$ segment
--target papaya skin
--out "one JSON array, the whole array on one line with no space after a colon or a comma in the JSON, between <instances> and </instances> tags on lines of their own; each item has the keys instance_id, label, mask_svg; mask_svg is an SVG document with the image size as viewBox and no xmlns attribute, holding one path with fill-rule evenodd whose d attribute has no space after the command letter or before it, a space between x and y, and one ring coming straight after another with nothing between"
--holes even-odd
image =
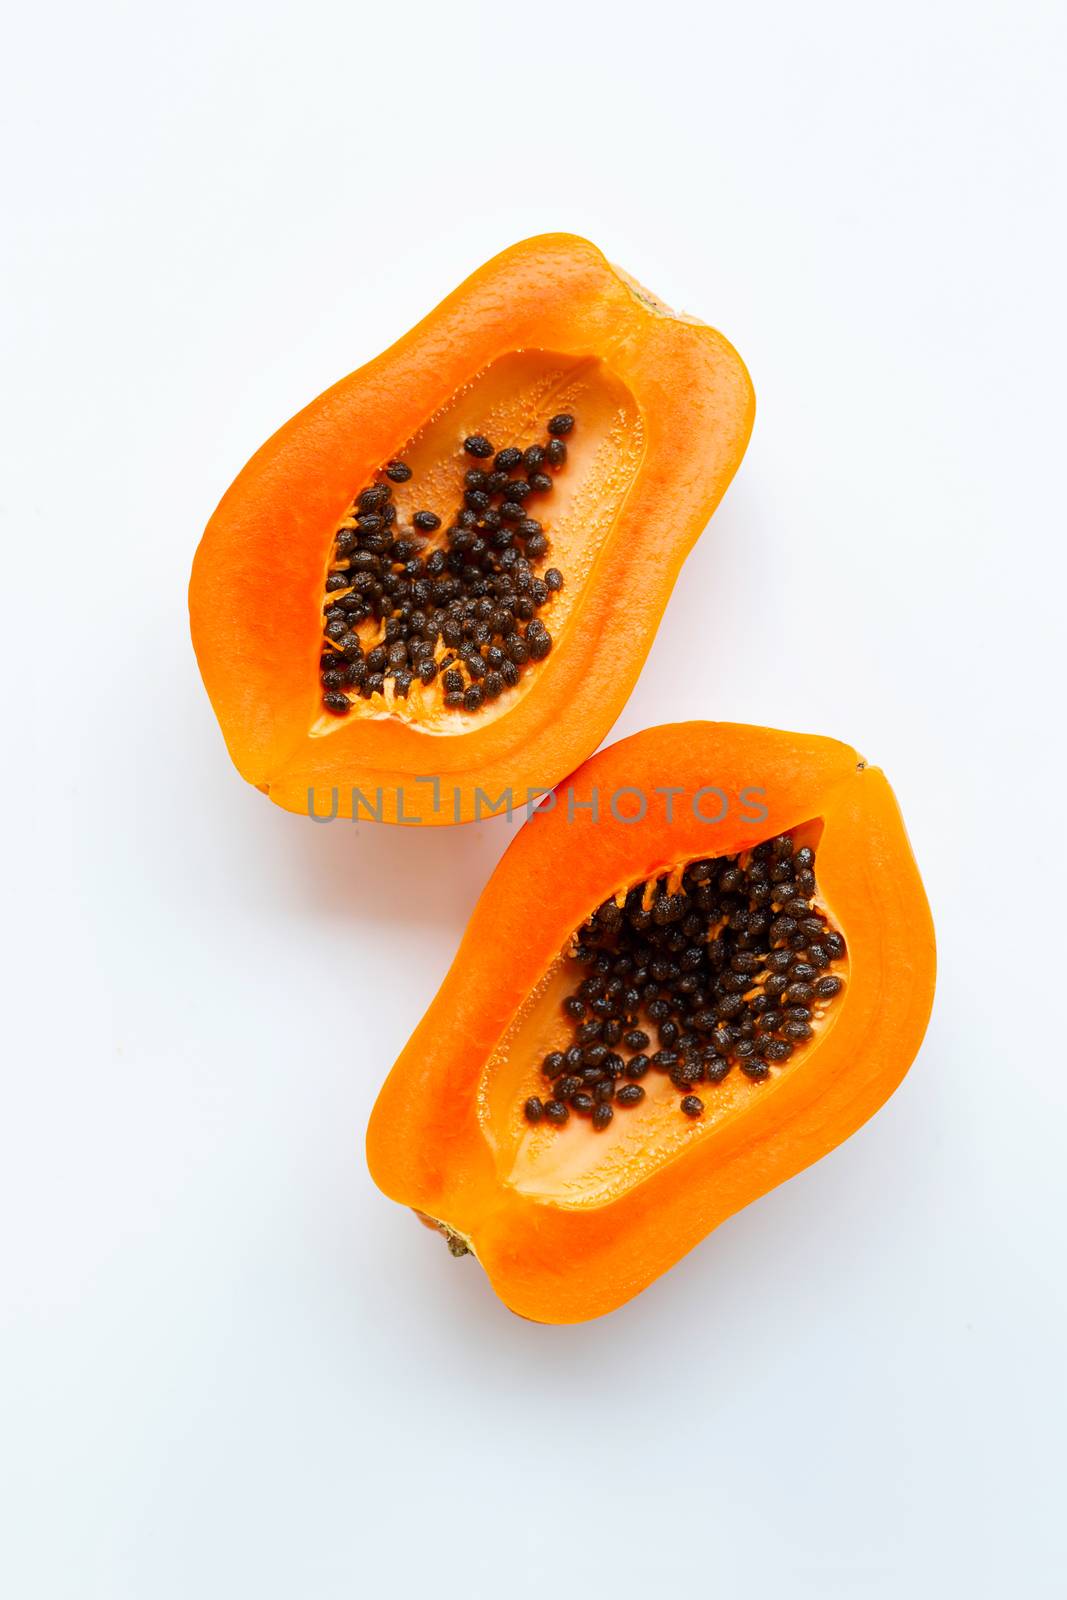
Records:
<instances>
[{"instance_id":1,"label":"papaya skin","mask_svg":"<svg viewBox=\"0 0 1067 1600\"><path fill-rule=\"evenodd\" d=\"M510 846L478 902L449 974L383 1087L369 1124L366 1153L373 1178L384 1193L468 1243L504 1304L521 1316L545 1323L576 1323L608 1313L642 1291L724 1220L836 1147L868 1119L898 1086L918 1050L929 1018L935 983L935 944L929 908L896 801L885 777L848 746L832 740L745 726L694 722L656 727L621 741L589 760L567 783L553 810L533 817ZM685 1126L676 1109L666 1157L652 1148L590 1188L533 1183L491 1080L501 1061L501 1044L577 927L607 896L692 859L736 853L778 833L816 827L818 898L847 942L848 975L844 990L824 1030L767 1082L749 1085L718 1115L714 1088L705 1093L706 1118ZM689 798L712 782L730 797L762 788L761 807L737 805L716 825L698 820ZM648 796L648 811L639 821L619 822L605 801L624 784ZM664 784L682 789L670 802L655 791ZM586 1125L563 1133L597 1141ZM600 796L599 818L582 808Z\"/></svg>"},{"instance_id":2,"label":"papaya skin","mask_svg":"<svg viewBox=\"0 0 1067 1600\"><path fill-rule=\"evenodd\" d=\"M755 413L752 385L738 354L713 328L673 315L582 239L558 233L520 242L487 263L390 349L322 394L284 426L256 453L221 499L196 552L188 598L197 662L232 759L244 777L289 811L351 817L355 787L381 821L442 825L489 815L507 790L521 806L530 790L548 790L601 743L634 685L685 557L723 495L745 451ZM324 730L318 676L324 582L335 529L354 495L385 462L434 426L462 466L462 397L518 356L536 362L542 352L546 375L577 386L606 429L613 413L626 446L619 471L604 451L583 462L581 407L573 441L585 499L548 558L565 569L561 631L548 658L533 667L524 688L484 715L431 730L410 715L361 709ZM416 779L437 775L440 791Z\"/></svg>"}]
</instances>

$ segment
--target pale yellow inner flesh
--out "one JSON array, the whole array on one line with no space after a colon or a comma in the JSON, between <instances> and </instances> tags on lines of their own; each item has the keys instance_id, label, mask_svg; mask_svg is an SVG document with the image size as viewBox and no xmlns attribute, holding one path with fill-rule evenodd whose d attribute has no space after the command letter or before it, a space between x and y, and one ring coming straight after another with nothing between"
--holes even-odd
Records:
<instances>
[{"instance_id":1,"label":"pale yellow inner flesh","mask_svg":"<svg viewBox=\"0 0 1067 1600\"><path fill-rule=\"evenodd\" d=\"M681 1092L665 1073L651 1070L640 1080L646 1096L636 1107L618 1107L607 1129L595 1132L588 1118L572 1113L566 1126L527 1123L522 1111L527 1097L551 1098L551 1086L540 1070L546 1053L566 1050L574 1041L573 1022L562 1012L562 1003L587 973L564 950L522 1006L483 1071L478 1093L478 1112L484 1135L493 1151L499 1179L521 1193L572 1206L597 1206L632 1188L692 1143L743 1111L754 1099L771 1091L776 1078L793 1071L822 1040L844 1006L847 994L847 956L826 970L846 982L846 989L832 1002L815 1002L812 1007L813 1038L762 1081L752 1081L735 1065L721 1084L699 1084L691 1090L704 1102L703 1116L693 1121L680 1111ZM791 830L796 842L816 845L822 825L813 823ZM656 1025L643 1017L636 1025L650 1034L649 1056L657 1050ZM814 902L847 940L847 932L818 895Z\"/></svg>"},{"instance_id":2,"label":"pale yellow inner flesh","mask_svg":"<svg viewBox=\"0 0 1067 1600\"><path fill-rule=\"evenodd\" d=\"M414 512L427 509L441 518L442 527L425 546L446 545L445 534L463 503L463 474L470 466L492 471L492 462L471 457L463 450L463 439L479 432L489 438L495 449L546 442L545 424L554 413L571 412L577 421L566 441L569 459L554 477L553 491L530 499L527 511L542 523L550 545L546 556L533 565L536 575L556 566L564 576L564 587L538 612L558 649L586 581L637 471L643 450L643 428L636 404L626 385L598 360L573 358L543 351L522 351L503 356L463 388L408 443L400 442L393 454L412 468L412 479L392 487L399 523L409 528ZM440 679L425 688L416 678L406 699L395 696L390 679L382 692L365 701L352 690L352 709L347 717L319 714L310 731L314 736L333 733L361 717L393 717L417 726L420 731L451 735L475 730L509 711L532 687L541 663L529 663L517 684L475 713L445 709ZM367 650L380 640L384 629L367 621L356 629ZM353 485L353 496L366 485Z\"/></svg>"}]
</instances>

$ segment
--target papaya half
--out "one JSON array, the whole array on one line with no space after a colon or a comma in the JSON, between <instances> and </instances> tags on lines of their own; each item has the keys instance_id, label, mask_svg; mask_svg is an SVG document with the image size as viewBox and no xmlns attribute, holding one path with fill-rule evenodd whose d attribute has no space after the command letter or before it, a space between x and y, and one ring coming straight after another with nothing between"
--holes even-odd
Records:
<instances>
[{"instance_id":1,"label":"papaya half","mask_svg":"<svg viewBox=\"0 0 1067 1600\"><path fill-rule=\"evenodd\" d=\"M244 777L290 811L434 824L470 821L550 788L599 744L630 694L686 554L721 498L744 453L753 422L753 389L739 356L720 334L688 317L674 315L582 238L551 234L517 244L486 264L394 346L307 405L259 450L229 488L207 526L195 557L189 595L192 636L200 670L233 761Z\"/></svg>"},{"instance_id":2,"label":"papaya half","mask_svg":"<svg viewBox=\"0 0 1067 1600\"><path fill-rule=\"evenodd\" d=\"M366 1135L370 1171L382 1191L443 1232L455 1253L473 1252L504 1304L526 1318L548 1323L577 1322L607 1313L640 1292L726 1218L836 1147L876 1111L900 1082L923 1040L935 988L935 947L930 912L897 804L886 778L843 742L755 727L694 722L657 727L624 739L587 761L517 833L476 906L452 967L380 1093Z\"/></svg>"}]
</instances>

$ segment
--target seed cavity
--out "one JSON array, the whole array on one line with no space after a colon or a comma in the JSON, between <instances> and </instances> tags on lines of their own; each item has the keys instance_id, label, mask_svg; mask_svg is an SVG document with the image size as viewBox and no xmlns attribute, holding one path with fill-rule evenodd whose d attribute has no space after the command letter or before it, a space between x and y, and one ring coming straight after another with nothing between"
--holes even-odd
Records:
<instances>
[{"instance_id":1,"label":"seed cavity","mask_svg":"<svg viewBox=\"0 0 1067 1600\"><path fill-rule=\"evenodd\" d=\"M325 586L320 671L323 709L334 717L348 716L357 698L369 700L391 688L395 699L408 699L414 690L424 704L474 714L491 704L550 654L554 639L540 614L564 586L564 575L555 565L539 571L550 551L550 535L530 506L549 493L568 456L562 436L572 434L576 418L563 412L547 422L545 442L497 449L484 434L472 434L462 444L469 464L457 484L458 503L447 529L433 510L416 509L407 528L400 523L391 485L410 482L413 470L399 458L385 463L376 481L357 493L335 534Z\"/></svg>"},{"instance_id":2,"label":"seed cavity","mask_svg":"<svg viewBox=\"0 0 1067 1600\"><path fill-rule=\"evenodd\" d=\"M714 1089L735 1069L754 1083L768 1082L814 1035L845 987L843 973L830 970L846 958L845 940L816 902L815 850L784 833L740 854L692 861L683 870L638 883L599 906L574 934L567 956L569 985L561 1009L571 1031L571 1042L545 1056L540 1068L552 1097L544 1106L536 1095L525 1102L525 1120L563 1126L574 1111L602 1132L618 1110L633 1109L645 1099L648 1074L664 1075L678 1092L680 1113L696 1121L705 1112L705 1100L695 1089Z\"/></svg>"}]
</instances>

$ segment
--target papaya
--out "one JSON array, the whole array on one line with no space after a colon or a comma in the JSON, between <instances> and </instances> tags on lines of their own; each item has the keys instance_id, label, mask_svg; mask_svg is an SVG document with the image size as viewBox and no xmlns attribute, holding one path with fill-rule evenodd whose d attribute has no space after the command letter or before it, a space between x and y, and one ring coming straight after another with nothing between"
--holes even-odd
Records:
<instances>
[{"instance_id":1,"label":"papaya","mask_svg":"<svg viewBox=\"0 0 1067 1600\"><path fill-rule=\"evenodd\" d=\"M481 895L444 983L380 1091L366 1134L369 1169L380 1190L444 1234L455 1254L473 1253L502 1301L520 1316L545 1323L575 1323L608 1313L642 1291L725 1219L836 1147L877 1110L901 1081L922 1041L935 989L935 943L929 907L894 795L884 775L843 742L756 727L692 721L652 728L608 747L557 788L519 831Z\"/></svg>"},{"instance_id":2,"label":"papaya","mask_svg":"<svg viewBox=\"0 0 1067 1600\"><path fill-rule=\"evenodd\" d=\"M470 821L549 789L599 745L630 694L685 556L718 504L743 455L753 423L753 390L742 360L720 333L662 305L584 239L558 234L522 241L487 263L396 344L307 405L255 454L224 495L199 542L189 590L191 633L200 670L232 759L244 777L284 808L326 819L352 816L431 825Z\"/></svg>"}]
</instances>

